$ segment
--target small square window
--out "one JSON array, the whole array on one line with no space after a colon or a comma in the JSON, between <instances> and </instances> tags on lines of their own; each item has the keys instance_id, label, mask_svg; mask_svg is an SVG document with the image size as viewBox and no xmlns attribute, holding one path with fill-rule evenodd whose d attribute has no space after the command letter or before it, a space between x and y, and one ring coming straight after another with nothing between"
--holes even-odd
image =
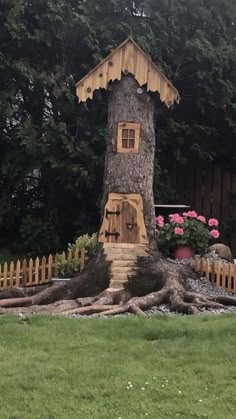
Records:
<instances>
[{"instance_id":1,"label":"small square window","mask_svg":"<svg viewBox=\"0 0 236 419\"><path fill-rule=\"evenodd\" d=\"M122 138L124 138L128 139L129 137L129 130L127 129L122 129Z\"/></svg>"},{"instance_id":2,"label":"small square window","mask_svg":"<svg viewBox=\"0 0 236 419\"><path fill-rule=\"evenodd\" d=\"M130 153L138 153L139 151L140 137L140 124L127 122L122 122L118 124L117 152Z\"/></svg>"},{"instance_id":3,"label":"small square window","mask_svg":"<svg viewBox=\"0 0 236 419\"><path fill-rule=\"evenodd\" d=\"M129 138L130 138L134 139L135 137L135 130L134 129L130 129L129 132Z\"/></svg>"},{"instance_id":4,"label":"small square window","mask_svg":"<svg viewBox=\"0 0 236 419\"><path fill-rule=\"evenodd\" d=\"M128 142L130 141L127 139L122 138L122 147L127 149L128 148L129 148Z\"/></svg>"},{"instance_id":5,"label":"small square window","mask_svg":"<svg viewBox=\"0 0 236 419\"><path fill-rule=\"evenodd\" d=\"M134 148L135 146L135 139L131 139L130 137L129 142L129 148Z\"/></svg>"}]
</instances>

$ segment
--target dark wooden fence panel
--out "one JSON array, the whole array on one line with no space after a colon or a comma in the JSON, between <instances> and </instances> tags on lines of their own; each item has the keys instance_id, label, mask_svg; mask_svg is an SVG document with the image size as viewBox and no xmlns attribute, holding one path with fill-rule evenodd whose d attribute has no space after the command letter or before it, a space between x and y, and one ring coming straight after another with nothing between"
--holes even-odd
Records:
<instances>
[{"instance_id":1,"label":"dark wooden fence panel","mask_svg":"<svg viewBox=\"0 0 236 419\"><path fill-rule=\"evenodd\" d=\"M232 218L236 219L236 175L232 175L231 178L231 182L230 201L230 211ZM234 255L236 258L236 230L231 241L231 246L233 250Z\"/></svg>"},{"instance_id":2,"label":"dark wooden fence panel","mask_svg":"<svg viewBox=\"0 0 236 419\"><path fill-rule=\"evenodd\" d=\"M205 215L207 218L212 217L218 218L221 222L224 221L235 220L236 224L236 173L232 173L216 166L204 168L177 168L171 175L171 180L172 186L176 188L177 204L184 204L189 205L199 213ZM232 236L230 245L236 258L236 231Z\"/></svg>"},{"instance_id":3,"label":"dark wooden fence panel","mask_svg":"<svg viewBox=\"0 0 236 419\"><path fill-rule=\"evenodd\" d=\"M231 175L229 172L225 172L223 173L222 192L222 200L221 209L222 213L221 214L221 218L226 218L226 219L230 217L230 200L231 180Z\"/></svg>"}]
</instances>

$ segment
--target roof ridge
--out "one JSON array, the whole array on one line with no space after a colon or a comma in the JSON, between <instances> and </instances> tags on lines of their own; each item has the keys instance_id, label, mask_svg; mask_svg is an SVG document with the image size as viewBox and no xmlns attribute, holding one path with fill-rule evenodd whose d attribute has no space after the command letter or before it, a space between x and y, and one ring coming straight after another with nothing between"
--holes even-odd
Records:
<instances>
[{"instance_id":1,"label":"roof ridge","mask_svg":"<svg viewBox=\"0 0 236 419\"><path fill-rule=\"evenodd\" d=\"M168 107L175 102L179 102L180 96L178 91L162 72L160 68L155 64L151 58L136 42L132 37L128 37L117 47L113 50L93 68L81 79L76 84L77 94L79 98L79 101L85 101L89 98L93 98L93 92L100 88L107 88L109 81L120 80L124 71L126 70L135 77L135 78L140 85L147 84L147 90L156 91L160 93L161 100L165 102ZM131 43L135 49L133 55L128 49L128 55L124 56L126 51L125 46L129 43ZM116 66L112 67L113 63L110 58L117 56L117 60ZM104 71L96 75L97 69L104 67ZM137 64L138 60L142 62L143 66L142 68L140 62ZM91 78L90 83L85 82ZM109 71L109 64L111 68ZM142 60L140 57L141 53Z\"/></svg>"}]
</instances>

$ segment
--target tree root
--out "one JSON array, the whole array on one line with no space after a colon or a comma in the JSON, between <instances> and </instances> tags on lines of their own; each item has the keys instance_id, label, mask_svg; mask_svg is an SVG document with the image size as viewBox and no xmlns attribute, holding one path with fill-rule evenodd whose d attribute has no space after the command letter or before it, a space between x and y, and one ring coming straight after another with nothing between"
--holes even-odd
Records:
<instances>
[{"instance_id":1,"label":"tree root","mask_svg":"<svg viewBox=\"0 0 236 419\"><path fill-rule=\"evenodd\" d=\"M80 308L60 313L62 315L78 314L83 315L93 314L93 316L101 316L116 315L129 312L140 315L145 315L145 311L154 306L159 306L162 304L169 304L170 310L171 311L183 314L197 314L204 309L222 309L229 305L236 305L236 299L229 297L223 297L224 305L216 300L222 301L222 297L208 298L201 294L188 291L181 287L175 288L165 286L161 290L146 295L142 297L134 297L130 299L125 303L121 301L120 304L114 304L115 291L113 294L108 291L103 292L102 295L96 297L94 301L88 304L88 300L84 301L80 299L81 308ZM108 298L106 301L106 294L110 293ZM113 304L111 301L113 298Z\"/></svg>"},{"instance_id":2,"label":"tree root","mask_svg":"<svg viewBox=\"0 0 236 419\"><path fill-rule=\"evenodd\" d=\"M225 296L210 297L194 292L186 287L185 278L193 274L188 268L165 260L156 253L152 257L143 259L137 268L137 274L128 281L126 288L117 290L108 288L108 266L102 259L100 254L100 261L87 271L85 271L78 277L65 284L54 286L30 297L4 299L0 299L0 314L13 313L13 314L22 313L28 314L33 313L53 314L65 316L76 315L84 315L99 316L116 315L128 312L143 316L147 310L154 306L159 306L163 304L168 304L171 311L186 314L196 314L206 309L222 309L226 306L236 306L236 298Z\"/></svg>"},{"instance_id":3,"label":"tree root","mask_svg":"<svg viewBox=\"0 0 236 419\"><path fill-rule=\"evenodd\" d=\"M185 314L197 314L204 309L223 309L227 306L236 306L236 298L230 297L207 297L201 294L188 291L181 287L175 288L169 286L165 286L159 291L153 292L141 297L136 297L128 298L131 296L124 290L115 290L107 289L100 294L94 297L89 297L79 298L75 300L63 300L47 305L34 305L26 307L19 307L3 308L0 309L0 314L4 314L8 313L15 314L21 313L30 314L37 313L50 314L54 314L62 316L79 315L108 316L122 314L128 312L139 315L145 315L145 311L154 306L158 307L162 304L169 304L170 311Z\"/></svg>"}]
</instances>

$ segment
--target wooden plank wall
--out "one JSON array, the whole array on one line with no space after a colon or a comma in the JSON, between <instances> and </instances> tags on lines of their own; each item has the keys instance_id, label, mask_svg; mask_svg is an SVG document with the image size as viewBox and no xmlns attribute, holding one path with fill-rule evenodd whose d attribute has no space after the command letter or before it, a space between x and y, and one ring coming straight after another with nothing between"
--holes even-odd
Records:
<instances>
[{"instance_id":1,"label":"wooden plank wall","mask_svg":"<svg viewBox=\"0 0 236 419\"><path fill-rule=\"evenodd\" d=\"M214 166L203 168L181 168L176 165L174 169L171 170L170 177L170 181L172 185L176 190L176 203L189 205L200 214L202 214L208 218L213 217L218 218L220 222L224 221L235 220L236 224L236 173L233 173L216 166ZM236 257L236 231L231 240L230 245L233 251L234 257Z\"/></svg>"}]
</instances>

